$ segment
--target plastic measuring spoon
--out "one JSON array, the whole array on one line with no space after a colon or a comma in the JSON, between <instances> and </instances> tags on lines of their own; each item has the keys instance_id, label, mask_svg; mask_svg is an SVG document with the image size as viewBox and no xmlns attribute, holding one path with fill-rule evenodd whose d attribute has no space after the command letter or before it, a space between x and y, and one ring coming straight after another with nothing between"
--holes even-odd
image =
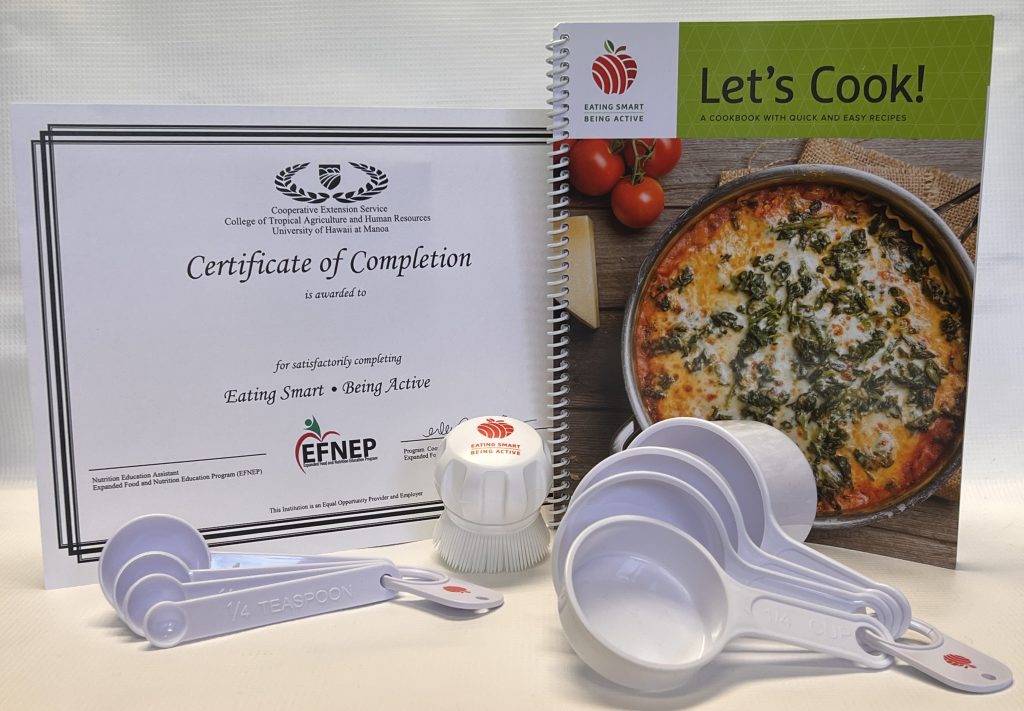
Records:
<instances>
[{"instance_id":1,"label":"plastic measuring spoon","mask_svg":"<svg viewBox=\"0 0 1024 711\"><path fill-rule=\"evenodd\" d=\"M315 563L220 569L216 568L191 569L183 560L172 554L158 551L138 554L124 564L116 576L113 589L113 607L120 612L127 592L137 581L148 575L159 574L168 575L183 583L234 578L294 571L298 572L345 565L378 562L383 559L345 559L340 561L329 559Z\"/></svg>"},{"instance_id":2,"label":"plastic measuring spoon","mask_svg":"<svg viewBox=\"0 0 1024 711\"><path fill-rule=\"evenodd\" d=\"M104 546L99 559L99 583L109 603L114 604L114 585L117 574L126 563L137 554L153 551L161 551L173 554L185 562L192 569L216 568L223 569L324 562L329 561L342 562L352 559L343 557L211 552L202 534L186 521L177 517L165 514L151 514L138 517L126 523L111 536Z\"/></svg>"},{"instance_id":3,"label":"plastic measuring spoon","mask_svg":"<svg viewBox=\"0 0 1024 711\"><path fill-rule=\"evenodd\" d=\"M576 496L561 522L552 551L553 577L556 587L560 591L565 575L565 563L571 542L592 524L609 517L623 515L640 515L667 523L686 533L706 549L719 566L732 577L750 586L766 591L801 599L844 612L859 612L879 606L878 594L865 590L857 592L803 579L766 568L759 564L771 558L750 543L741 554L730 544L725 528L717 511L697 489L688 483L668 475L651 472L635 472L613 476L594 485Z\"/></svg>"},{"instance_id":4,"label":"plastic measuring spoon","mask_svg":"<svg viewBox=\"0 0 1024 711\"><path fill-rule=\"evenodd\" d=\"M361 565L352 563L329 567L318 566L301 570L255 574L195 582L182 582L173 576L161 573L149 574L136 581L126 592L118 609L119 616L132 631L141 637L145 636L142 625L146 614L158 601L192 599L313 576Z\"/></svg>"},{"instance_id":5,"label":"plastic measuring spoon","mask_svg":"<svg viewBox=\"0 0 1024 711\"><path fill-rule=\"evenodd\" d=\"M764 428L773 429L761 423L742 421L711 422L695 418L681 417L661 421L644 430L630 443L630 448L653 446L671 447L690 452L706 460L722 474L733 491L743 514L743 521L752 540L763 549L785 559L852 584L881 591L892 599L901 616L893 632L897 637L908 629L911 618L911 604L899 590L871 579L792 538L779 525L773 513L771 486L789 487L786 477L764 473L745 442L759 448L762 460L774 452L784 459L798 457L806 465L806 459L796 446L797 455L781 445L781 440L765 440ZM808 532L814 518L814 509L806 512L805 528ZM779 471L788 471L780 464L775 465ZM808 469L808 481L814 482ZM788 439L780 432L776 436Z\"/></svg>"},{"instance_id":6,"label":"plastic measuring spoon","mask_svg":"<svg viewBox=\"0 0 1024 711\"><path fill-rule=\"evenodd\" d=\"M583 661L608 679L631 688L650 692L665 691L683 686L736 636L754 636L780 641L843 658L872 669L882 669L892 664L892 656L871 652L859 641L865 629L883 640L891 637L877 619L864 614L846 613L748 587L726 575L699 542L671 525L641 516L616 516L594 523L575 539L568 553L565 595L560 597L559 616L568 641Z\"/></svg>"},{"instance_id":7,"label":"plastic measuring spoon","mask_svg":"<svg viewBox=\"0 0 1024 711\"><path fill-rule=\"evenodd\" d=\"M145 615L142 627L148 640L157 647L170 647L185 642L392 599L400 591L409 592L434 602L464 610L490 609L503 604L503 596L498 592L473 584L452 579L441 573L411 568L398 568L386 561L355 566L294 580L188 600L183 598L156 602ZM177 594L174 588L167 587L168 594Z\"/></svg>"},{"instance_id":8,"label":"plastic measuring spoon","mask_svg":"<svg viewBox=\"0 0 1024 711\"><path fill-rule=\"evenodd\" d=\"M716 509L725 527L731 545L745 558L752 560L758 547L750 538L737 499L723 475L708 462L693 453L665 447L635 447L615 454L598 463L578 484L574 498L598 483L612 476L637 471L653 471L669 475L693 485ZM866 588L784 559L778 555L762 561L763 566L801 578L863 594ZM874 597L877 604L874 611L895 637L905 631L902 612L887 594ZM570 516L571 502L563 518Z\"/></svg>"}]
</instances>

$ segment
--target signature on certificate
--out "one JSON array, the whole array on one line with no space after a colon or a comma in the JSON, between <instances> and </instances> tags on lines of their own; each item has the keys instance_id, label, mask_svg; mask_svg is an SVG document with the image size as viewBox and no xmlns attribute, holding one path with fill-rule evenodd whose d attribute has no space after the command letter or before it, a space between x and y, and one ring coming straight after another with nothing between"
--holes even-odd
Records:
<instances>
[{"instance_id":1,"label":"signature on certificate","mask_svg":"<svg viewBox=\"0 0 1024 711\"><path fill-rule=\"evenodd\" d=\"M453 424L450 424L442 419L437 425L431 425L428 429L426 433L422 435L424 438L439 437L446 436L455 427L463 422L467 421L469 417L463 417Z\"/></svg>"}]
</instances>

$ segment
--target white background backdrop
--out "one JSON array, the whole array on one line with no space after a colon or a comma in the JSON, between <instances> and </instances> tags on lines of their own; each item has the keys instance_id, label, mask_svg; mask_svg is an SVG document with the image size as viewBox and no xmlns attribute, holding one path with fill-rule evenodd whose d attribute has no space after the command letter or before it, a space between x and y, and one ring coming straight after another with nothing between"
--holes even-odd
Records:
<instances>
[{"instance_id":1,"label":"white background backdrop","mask_svg":"<svg viewBox=\"0 0 1024 711\"><path fill-rule=\"evenodd\" d=\"M15 226L9 123L10 102L173 103L356 106L542 107L546 98L546 42L557 21L660 21L750 19L795 19L988 13L996 15L994 60L986 153L964 470L967 478L1024 478L1020 421L1024 392L1019 364L1024 344L1024 196L1024 1L961 2L868 0L805 0L689 2L540 0L453 2L293 2L192 0L61 2L42 0L0 1L0 483L33 479L18 241Z\"/></svg>"}]
</instances>

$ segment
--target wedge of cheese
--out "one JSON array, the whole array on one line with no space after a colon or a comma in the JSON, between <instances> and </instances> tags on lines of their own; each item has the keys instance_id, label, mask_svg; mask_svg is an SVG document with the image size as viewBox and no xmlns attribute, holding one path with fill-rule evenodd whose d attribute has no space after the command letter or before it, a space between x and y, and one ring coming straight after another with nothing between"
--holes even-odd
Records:
<instances>
[{"instance_id":1,"label":"wedge of cheese","mask_svg":"<svg viewBox=\"0 0 1024 711\"><path fill-rule=\"evenodd\" d=\"M569 256L568 308L571 315L590 328L596 330L600 324L600 318L594 235L592 221L587 215L566 218Z\"/></svg>"}]
</instances>

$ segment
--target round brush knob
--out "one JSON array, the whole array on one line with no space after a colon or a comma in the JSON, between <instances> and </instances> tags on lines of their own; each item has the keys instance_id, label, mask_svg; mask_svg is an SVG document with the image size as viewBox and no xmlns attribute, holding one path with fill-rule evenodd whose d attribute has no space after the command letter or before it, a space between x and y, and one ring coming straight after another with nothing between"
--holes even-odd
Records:
<instances>
[{"instance_id":1,"label":"round brush knob","mask_svg":"<svg viewBox=\"0 0 1024 711\"><path fill-rule=\"evenodd\" d=\"M540 435L526 423L508 417L478 417L462 423L448 434L436 463L435 482L446 509L439 518L434 533L434 543L443 561L455 570L478 573L516 572L536 564L547 555L551 536L539 511L552 485L552 469L546 445Z\"/></svg>"},{"instance_id":2,"label":"round brush knob","mask_svg":"<svg viewBox=\"0 0 1024 711\"><path fill-rule=\"evenodd\" d=\"M463 521L484 526L509 526L521 522L526 526L536 516L552 485L552 471L549 456L544 441L535 429L526 423L507 417L477 417L461 423L448 434L435 468L435 484L449 514Z\"/></svg>"}]
</instances>

